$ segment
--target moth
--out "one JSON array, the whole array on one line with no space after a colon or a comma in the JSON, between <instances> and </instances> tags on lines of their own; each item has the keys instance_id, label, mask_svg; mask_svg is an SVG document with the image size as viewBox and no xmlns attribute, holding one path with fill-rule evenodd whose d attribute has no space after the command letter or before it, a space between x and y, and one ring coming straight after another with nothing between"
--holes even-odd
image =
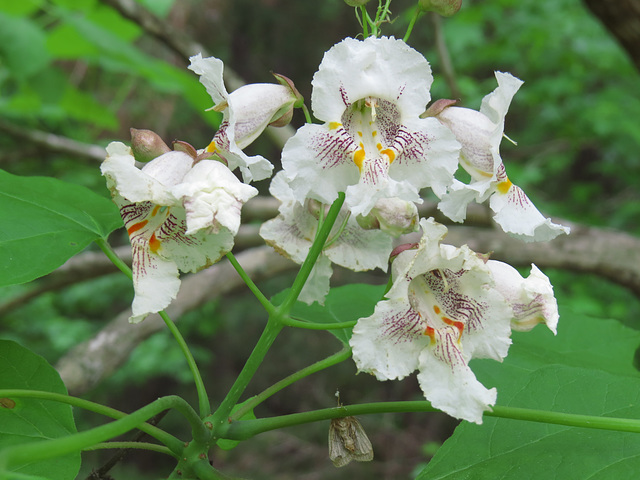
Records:
<instances>
[{"instance_id":1,"label":"moth","mask_svg":"<svg viewBox=\"0 0 640 480\"><path fill-rule=\"evenodd\" d=\"M360 461L360 462L373 460L373 450L372 445L359 421L354 416L332 419L329 428L329 456L335 467L341 467L347 465L353 460Z\"/></svg>"}]
</instances>

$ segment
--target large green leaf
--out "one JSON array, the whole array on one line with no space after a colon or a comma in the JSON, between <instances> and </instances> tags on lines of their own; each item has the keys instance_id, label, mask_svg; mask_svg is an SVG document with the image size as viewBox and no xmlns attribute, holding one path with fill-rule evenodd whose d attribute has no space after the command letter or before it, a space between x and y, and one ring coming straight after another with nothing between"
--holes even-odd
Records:
<instances>
[{"instance_id":1,"label":"large green leaf","mask_svg":"<svg viewBox=\"0 0 640 480\"><path fill-rule=\"evenodd\" d=\"M495 386L498 390L498 405L539 409L568 413L629 418L640 418L640 376L633 365L634 353L640 343L640 333L623 326L616 321L590 318L569 313L562 316L558 336L554 339L542 326L529 333L514 333L514 343L505 362L480 361L472 362L472 367L485 386ZM616 480L635 478L640 469L640 434L588 429L486 417L482 426L463 422L417 478L421 480L500 479Z\"/></svg>"},{"instance_id":2,"label":"large green leaf","mask_svg":"<svg viewBox=\"0 0 640 480\"><path fill-rule=\"evenodd\" d=\"M314 323L339 323L353 321L369 316L373 313L376 303L382 298L386 285L379 286L364 284L352 284L331 289L325 300L324 306L314 303L310 305L299 301L295 303L290 313L292 317ZM351 335L351 329L331 329L330 332L347 346ZM286 290L274 296L272 300L275 305L283 301L290 290Z\"/></svg>"},{"instance_id":3,"label":"large green leaf","mask_svg":"<svg viewBox=\"0 0 640 480\"><path fill-rule=\"evenodd\" d=\"M105 238L122 224L117 207L110 201L81 186L66 183L53 178L15 176L0 169L0 286L27 282L51 272L98 238Z\"/></svg>"},{"instance_id":4,"label":"large green leaf","mask_svg":"<svg viewBox=\"0 0 640 480\"><path fill-rule=\"evenodd\" d=\"M6 447L52 439L65 437L76 432L71 406L56 402L27 398L1 398L0 403L0 450ZM0 389L19 389L40 390L62 394L67 394L66 389L57 372L41 357L12 341L0 340ZM41 477L51 480L67 480L75 478L80 468L80 452L40 462L17 466L11 472Z\"/></svg>"}]
</instances>

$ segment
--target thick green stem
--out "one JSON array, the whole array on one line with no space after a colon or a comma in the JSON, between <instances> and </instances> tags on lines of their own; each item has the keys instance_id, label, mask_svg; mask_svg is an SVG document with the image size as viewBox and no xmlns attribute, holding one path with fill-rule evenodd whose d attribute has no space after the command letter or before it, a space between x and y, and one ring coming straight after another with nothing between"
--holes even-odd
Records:
<instances>
[{"instance_id":1,"label":"thick green stem","mask_svg":"<svg viewBox=\"0 0 640 480\"><path fill-rule=\"evenodd\" d=\"M427 401L409 401L407 402L385 402L343 406L270 418L234 422L227 431L225 437L232 440L244 440L263 432L297 425L347 416L378 413L436 411ZM580 415L512 407L505 407L495 406L492 412L485 412L485 416L490 416L578 427L640 433L640 420Z\"/></svg>"},{"instance_id":2,"label":"thick green stem","mask_svg":"<svg viewBox=\"0 0 640 480\"><path fill-rule=\"evenodd\" d=\"M342 350L326 358L304 368L279 381L262 392L249 400L240 408L231 415L231 420L235 421L264 401L279 391L296 382L312 374L344 361L348 359L351 355L351 349L345 346Z\"/></svg>"},{"instance_id":3,"label":"thick green stem","mask_svg":"<svg viewBox=\"0 0 640 480\"><path fill-rule=\"evenodd\" d=\"M271 315L275 312L275 308L259 289L245 271L230 251L226 256L239 275L258 300L262 305L269 315Z\"/></svg>"},{"instance_id":4,"label":"thick green stem","mask_svg":"<svg viewBox=\"0 0 640 480\"><path fill-rule=\"evenodd\" d=\"M186 416L192 425L194 434L198 434L198 425L193 422L197 422L205 428L195 412L182 398L175 396L169 396L160 398L148 405L124 417L107 424L61 438L13 446L7 448L0 452L0 471L16 466L57 457L76 452L123 434L142 425L150 418L167 409L176 409ZM181 450L173 453L181 454Z\"/></svg>"},{"instance_id":5,"label":"thick green stem","mask_svg":"<svg viewBox=\"0 0 640 480\"><path fill-rule=\"evenodd\" d=\"M244 366L227 395L211 418L211 423L213 424L214 432L221 432L225 431L228 425L228 419L231 412L243 393L259 367L269 349L284 326L277 317L270 317L262 334L246 362Z\"/></svg>"},{"instance_id":6,"label":"thick green stem","mask_svg":"<svg viewBox=\"0 0 640 480\"><path fill-rule=\"evenodd\" d=\"M146 442L124 441L111 441L109 442L102 442L83 449L83 451L90 451L108 449L142 449L152 451L169 455L175 458L179 458L180 457L167 448L161 445Z\"/></svg>"},{"instance_id":7,"label":"thick green stem","mask_svg":"<svg viewBox=\"0 0 640 480\"><path fill-rule=\"evenodd\" d=\"M14 389L10 390L0 390L0 398L34 398L53 401L66 404L83 409L112 418L116 419L125 418L128 414L124 412L93 402L83 399L67 395L44 391L25 390ZM183 444L181 440L159 428L145 422L136 427L140 430L146 433L159 441L165 445L173 452L177 454L181 451Z\"/></svg>"},{"instance_id":8,"label":"thick green stem","mask_svg":"<svg viewBox=\"0 0 640 480\"><path fill-rule=\"evenodd\" d=\"M322 251L344 202L345 195L342 191L332 205L316 236L307 256L300 269L294 281L288 296L278 308L278 313L284 317L288 314L293 305L296 301L314 266L318 258Z\"/></svg>"},{"instance_id":9,"label":"thick green stem","mask_svg":"<svg viewBox=\"0 0 640 480\"><path fill-rule=\"evenodd\" d=\"M200 417L203 418L207 416L211 413L209 400L203 380L194 358L186 342L175 324L164 311L160 311L159 314L171 332L183 353L186 359L192 374L196 388L199 402Z\"/></svg>"}]
</instances>

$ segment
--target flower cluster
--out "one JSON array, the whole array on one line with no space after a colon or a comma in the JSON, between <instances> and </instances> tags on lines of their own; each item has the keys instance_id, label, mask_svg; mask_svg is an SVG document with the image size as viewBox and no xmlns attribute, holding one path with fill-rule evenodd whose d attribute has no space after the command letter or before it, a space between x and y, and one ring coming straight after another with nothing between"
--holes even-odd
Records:
<instances>
[{"instance_id":1,"label":"flower cluster","mask_svg":"<svg viewBox=\"0 0 640 480\"><path fill-rule=\"evenodd\" d=\"M278 216L262 225L260 235L278 251L300 264L306 259L332 203L343 195L344 203L299 299L321 303L329 290L332 263L357 271L379 268L386 271L391 255L393 285L372 315L357 322L350 342L358 371L371 373L381 380L400 379L417 370L420 386L433 406L461 419L481 423L482 413L496 403L496 391L482 386L468 366L471 358L490 358L500 361L507 355L512 330L526 331L543 322L555 333L559 314L550 282L534 265L526 279L506 263L494 261L467 248L441 244L447 229L431 219L419 221L421 190L429 187L440 200L438 208L453 221L464 221L468 203L489 201L496 222L506 232L524 240L549 240L570 230L544 217L520 188L509 180L499 152L507 110L522 82L509 74L496 72L498 88L484 98L479 112L455 106L456 101L440 100L429 106L432 75L428 60L399 39L370 37L363 40L347 38L327 51L312 82L311 109L321 124L305 124L287 141L282 153L282 170L273 177L270 193L281 202ZM174 142L172 150L154 134L134 132L133 149L117 142L110 144L102 170L125 223L133 249L134 300L132 322L165 308L176 295L179 287L178 271L196 271L213 263L230 251L239 226L241 205L257 193L256 189L239 181L231 171L238 167L245 182L269 178L274 167L263 156L248 156L242 151L270 125L279 126L289 123L294 108L302 106L302 99L290 80L277 75L278 84L251 84L228 94L223 81L223 63L218 59L195 55L189 68L196 73L214 101L214 110L223 112L223 122L209 145L199 150L184 142ZM393 251L394 238L416 230L422 228L421 242ZM472 179L467 185L454 177L460 165ZM139 169L135 162L149 162Z\"/></svg>"}]
</instances>

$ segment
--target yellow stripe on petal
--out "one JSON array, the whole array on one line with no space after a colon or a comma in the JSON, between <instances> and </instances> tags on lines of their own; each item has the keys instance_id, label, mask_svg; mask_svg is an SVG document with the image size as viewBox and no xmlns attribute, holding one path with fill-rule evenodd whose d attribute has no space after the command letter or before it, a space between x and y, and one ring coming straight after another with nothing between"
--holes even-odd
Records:
<instances>
[{"instance_id":1,"label":"yellow stripe on petal","mask_svg":"<svg viewBox=\"0 0 640 480\"><path fill-rule=\"evenodd\" d=\"M513 184L507 177L507 179L503 181L498 183L496 187L498 191L502 194L506 194L510 189Z\"/></svg>"},{"instance_id":2,"label":"yellow stripe on petal","mask_svg":"<svg viewBox=\"0 0 640 480\"><path fill-rule=\"evenodd\" d=\"M364 148L361 148L355 152L353 162L357 165L360 170L361 168L365 158L365 152Z\"/></svg>"},{"instance_id":3,"label":"yellow stripe on petal","mask_svg":"<svg viewBox=\"0 0 640 480\"><path fill-rule=\"evenodd\" d=\"M392 149L386 148L388 149L381 150L381 152L380 153L385 155L388 157L390 165L393 161L394 161L396 156L394 151Z\"/></svg>"},{"instance_id":4,"label":"yellow stripe on petal","mask_svg":"<svg viewBox=\"0 0 640 480\"><path fill-rule=\"evenodd\" d=\"M214 141L212 141L206 148L205 150L210 153L214 153L217 149L217 148Z\"/></svg>"},{"instance_id":5,"label":"yellow stripe on petal","mask_svg":"<svg viewBox=\"0 0 640 480\"><path fill-rule=\"evenodd\" d=\"M330 130L334 130L342 126L342 124L338 122L330 122L329 124L329 128Z\"/></svg>"}]
</instances>

